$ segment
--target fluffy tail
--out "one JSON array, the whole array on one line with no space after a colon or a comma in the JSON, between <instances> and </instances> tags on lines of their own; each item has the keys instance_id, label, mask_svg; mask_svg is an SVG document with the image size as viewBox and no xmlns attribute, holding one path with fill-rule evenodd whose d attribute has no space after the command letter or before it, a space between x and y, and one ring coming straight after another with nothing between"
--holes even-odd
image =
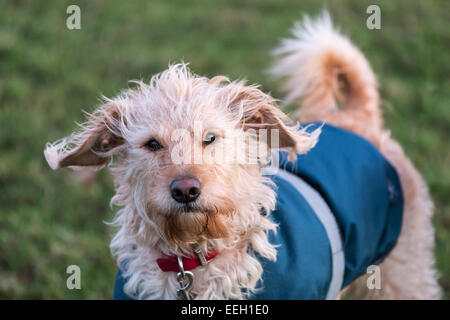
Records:
<instances>
[{"instance_id":1,"label":"fluffy tail","mask_svg":"<svg viewBox=\"0 0 450 320\"><path fill-rule=\"evenodd\" d=\"M286 103L302 101L302 108L297 112L301 121L307 121L326 120L335 124L352 128L359 125L369 126L373 129L381 127L382 123L376 79L370 66L364 56L348 39L333 28L333 24L328 12L324 11L315 21L305 17L302 22L297 22L292 30L293 38L283 40L280 46L272 52L277 58L276 64L270 71L275 76L283 80L283 89L287 92Z\"/></svg>"}]
</instances>

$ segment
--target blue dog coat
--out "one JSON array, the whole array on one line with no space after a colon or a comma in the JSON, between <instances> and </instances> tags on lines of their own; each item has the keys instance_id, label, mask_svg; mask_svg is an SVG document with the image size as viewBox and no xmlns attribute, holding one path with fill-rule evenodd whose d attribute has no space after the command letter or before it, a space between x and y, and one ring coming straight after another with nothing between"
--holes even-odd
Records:
<instances>
[{"instance_id":1,"label":"blue dog coat","mask_svg":"<svg viewBox=\"0 0 450 320\"><path fill-rule=\"evenodd\" d=\"M263 268L263 274L259 285L261 289L252 295L251 299L316 299L335 298L339 290L367 271L368 266L379 264L394 247L401 229L403 209L403 195L398 175L392 166L370 142L348 131L328 125L324 125L317 145L305 155L299 155L296 162L288 162L286 153L280 153L280 171L271 177L276 184L277 200L276 208L269 217L279 225L277 234L269 233L270 243L279 245L276 263L259 256ZM123 291L124 280L119 269L114 291L114 299L130 299ZM307 130L315 129L320 124L313 124Z\"/></svg>"}]
</instances>

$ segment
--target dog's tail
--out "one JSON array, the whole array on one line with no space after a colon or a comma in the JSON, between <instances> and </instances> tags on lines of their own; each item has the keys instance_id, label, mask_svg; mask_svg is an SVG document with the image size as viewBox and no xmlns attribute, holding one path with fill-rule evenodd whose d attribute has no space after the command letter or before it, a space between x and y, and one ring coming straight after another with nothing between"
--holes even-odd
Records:
<instances>
[{"instance_id":1,"label":"dog's tail","mask_svg":"<svg viewBox=\"0 0 450 320\"><path fill-rule=\"evenodd\" d=\"M326 120L339 125L353 127L358 124L376 129L381 128L382 122L376 79L372 70L364 56L348 39L333 28L333 24L328 12L324 11L315 21L305 17L302 22L297 22L292 30L293 38L283 40L280 46L272 52L278 59L270 71L275 76L283 80L283 89L287 92L286 103L301 102L302 107L298 112L299 120L304 121Z\"/></svg>"}]
</instances>

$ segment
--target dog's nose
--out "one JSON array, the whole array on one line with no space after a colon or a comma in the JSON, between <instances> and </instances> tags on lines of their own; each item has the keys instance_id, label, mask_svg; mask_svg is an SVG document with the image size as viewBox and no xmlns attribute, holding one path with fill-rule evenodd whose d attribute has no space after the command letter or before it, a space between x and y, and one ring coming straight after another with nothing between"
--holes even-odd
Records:
<instances>
[{"instance_id":1,"label":"dog's nose","mask_svg":"<svg viewBox=\"0 0 450 320\"><path fill-rule=\"evenodd\" d=\"M186 203L191 202L196 200L200 194L201 189L201 185L198 179L194 177L182 177L184 178L174 179L170 185L170 191L172 196L175 201L182 203Z\"/></svg>"}]
</instances>

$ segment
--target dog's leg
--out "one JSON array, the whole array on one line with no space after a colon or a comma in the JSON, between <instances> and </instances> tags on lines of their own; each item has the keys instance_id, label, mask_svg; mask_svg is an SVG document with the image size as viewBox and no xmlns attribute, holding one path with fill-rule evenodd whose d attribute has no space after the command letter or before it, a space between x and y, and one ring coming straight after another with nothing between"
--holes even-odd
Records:
<instances>
[{"instance_id":1,"label":"dog's leg","mask_svg":"<svg viewBox=\"0 0 450 320\"><path fill-rule=\"evenodd\" d=\"M406 156L398 143L388 138L386 133L386 138L380 141L380 150L396 169L400 177L404 196L404 213L402 229L397 244L392 252L380 266L382 283L381 288L376 296L383 299L437 299L441 296L434 265L434 229L431 222L433 211L433 204L426 185L420 175Z\"/></svg>"}]
</instances>

